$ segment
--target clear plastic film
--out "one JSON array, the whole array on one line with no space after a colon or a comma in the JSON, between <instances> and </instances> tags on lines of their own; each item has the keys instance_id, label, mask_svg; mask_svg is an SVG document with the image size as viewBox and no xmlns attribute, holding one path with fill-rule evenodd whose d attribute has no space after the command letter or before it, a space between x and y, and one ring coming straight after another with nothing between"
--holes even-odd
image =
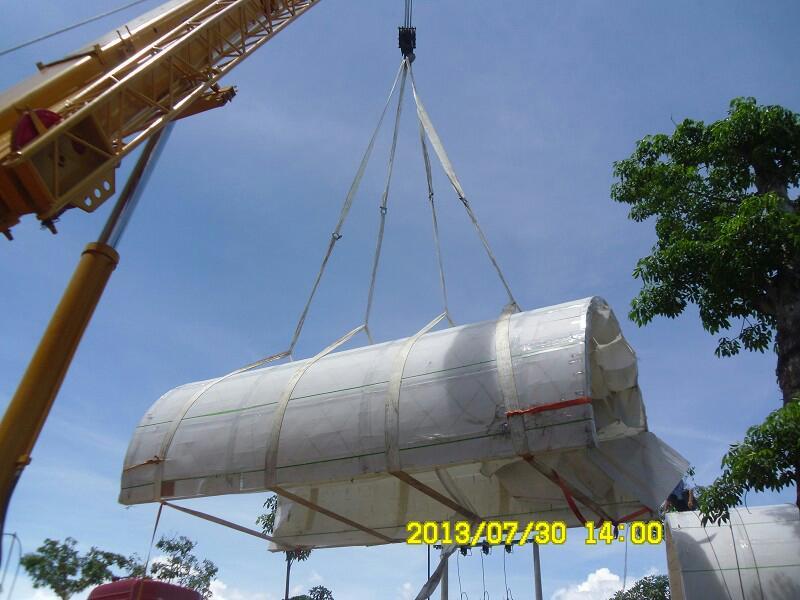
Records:
<instances>
[{"instance_id":1,"label":"clear plastic film","mask_svg":"<svg viewBox=\"0 0 800 600\"><path fill-rule=\"evenodd\" d=\"M328 354L309 367L294 387L279 432L277 463L272 486L267 484L265 457L273 435L272 418L279 399L304 360L257 369L223 379L200 395L175 427L187 399L209 382L189 384L168 392L151 407L134 433L125 462L120 500L124 504L265 490L277 486L393 539L402 539L406 520L447 520L455 517L452 509L389 474L387 431L390 384L399 353L406 351L400 386L398 427L399 469L461 505L468 502L482 518L557 518L578 525L560 488L519 457L510 436L509 421L497 369L496 320L425 333L408 349L404 339ZM647 506L655 511L686 470L685 461L648 431L637 378L636 355L624 339L612 311L602 299L591 298L509 316L508 333L512 370L519 414L512 417L523 421L527 450L582 495L601 505L616 519ZM383 543L374 536L282 498L274 536L293 545L324 546ZM174 428L174 436L164 453L164 438Z\"/></svg>"}]
</instances>

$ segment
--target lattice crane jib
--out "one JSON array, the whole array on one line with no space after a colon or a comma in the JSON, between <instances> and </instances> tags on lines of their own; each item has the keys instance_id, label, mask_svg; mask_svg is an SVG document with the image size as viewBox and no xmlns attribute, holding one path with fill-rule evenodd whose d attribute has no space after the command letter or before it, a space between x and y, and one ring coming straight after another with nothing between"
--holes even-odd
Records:
<instances>
[{"instance_id":1,"label":"lattice crane jib","mask_svg":"<svg viewBox=\"0 0 800 600\"><path fill-rule=\"evenodd\" d=\"M117 30L96 44L53 63L39 65L39 74L0 95L0 232L8 233L24 214L33 213L47 226L68 208L75 207L91 213L115 193L115 170L127 155L172 120L224 105L236 94L233 87L220 87L219 79L320 0L177 0L165 4Z\"/></svg>"}]
</instances>

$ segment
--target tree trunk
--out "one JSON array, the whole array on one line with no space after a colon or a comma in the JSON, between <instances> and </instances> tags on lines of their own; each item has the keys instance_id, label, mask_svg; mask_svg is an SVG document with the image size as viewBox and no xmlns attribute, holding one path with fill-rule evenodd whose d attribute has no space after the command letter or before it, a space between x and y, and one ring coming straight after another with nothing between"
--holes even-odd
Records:
<instances>
[{"instance_id":1,"label":"tree trunk","mask_svg":"<svg viewBox=\"0 0 800 600\"><path fill-rule=\"evenodd\" d=\"M800 396L800 290L795 289L792 281L788 287L793 288L781 294L780 302L777 308L776 321L776 342L778 358L776 373L784 404L785 405ZM800 464L795 465L796 503L800 509Z\"/></svg>"},{"instance_id":2,"label":"tree trunk","mask_svg":"<svg viewBox=\"0 0 800 600\"><path fill-rule=\"evenodd\" d=\"M289 598L290 573L291 565L292 561L290 557L287 552L286 560L287 564L286 570L285 587L285 599L283 600L288 600Z\"/></svg>"}]
</instances>

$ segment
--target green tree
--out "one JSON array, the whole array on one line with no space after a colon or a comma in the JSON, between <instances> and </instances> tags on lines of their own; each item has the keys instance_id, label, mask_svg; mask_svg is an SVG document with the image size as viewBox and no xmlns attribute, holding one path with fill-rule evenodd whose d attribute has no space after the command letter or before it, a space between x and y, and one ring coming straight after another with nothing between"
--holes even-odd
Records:
<instances>
[{"instance_id":1,"label":"green tree","mask_svg":"<svg viewBox=\"0 0 800 600\"><path fill-rule=\"evenodd\" d=\"M274 527L277 508L277 495L272 495L264 502L263 507L267 510L256 519L256 523L262 527L262 531L266 534L272 534ZM290 576L292 563L296 561L305 561L311 555L311 549L298 549L285 552L286 565L285 588L284 600L290 600L289 593Z\"/></svg>"},{"instance_id":2,"label":"green tree","mask_svg":"<svg viewBox=\"0 0 800 600\"><path fill-rule=\"evenodd\" d=\"M48 539L34 552L26 554L21 558L21 563L31 578L35 588L48 587L62 600L67 600L73 595L91 586L95 586L114 578L111 568L116 567L122 570L124 575L128 575L134 567L132 559L114 553L103 551L93 547L85 554L81 555L76 548L78 541L68 536L64 542Z\"/></svg>"},{"instance_id":3,"label":"green tree","mask_svg":"<svg viewBox=\"0 0 800 600\"><path fill-rule=\"evenodd\" d=\"M309 594L310 600L334 600L332 592L324 586L319 585L314 587L309 590Z\"/></svg>"},{"instance_id":4,"label":"green tree","mask_svg":"<svg viewBox=\"0 0 800 600\"><path fill-rule=\"evenodd\" d=\"M156 544L156 549L165 554L164 558L151 565L151 574L157 579L167 581L199 592L206 599L211 597L210 586L218 571L218 567L212 562L206 559L200 560L192 553L197 543L184 536L174 536L170 537L162 536Z\"/></svg>"},{"instance_id":5,"label":"green tree","mask_svg":"<svg viewBox=\"0 0 800 600\"><path fill-rule=\"evenodd\" d=\"M297 596L293 596L288 600L334 600L332 592L324 586L319 585L314 587L309 590L308 594L305 594Z\"/></svg>"},{"instance_id":6,"label":"green tree","mask_svg":"<svg viewBox=\"0 0 800 600\"><path fill-rule=\"evenodd\" d=\"M639 580L630 588L624 591L619 591L612 596L609 600L670 600L671 596L669 586L668 576L663 575L647 576Z\"/></svg>"},{"instance_id":7,"label":"green tree","mask_svg":"<svg viewBox=\"0 0 800 600\"><path fill-rule=\"evenodd\" d=\"M677 125L672 135L659 134L643 137L630 157L614 163L615 182L611 191L612 199L630 205L630 218L639 222L654 217L657 241L650 255L639 260L633 274L642 281L642 289L632 303L631 320L643 326L657 316L676 317L691 303L698 305L702 326L712 334L722 333L716 352L718 356L731 356L743 349L765 352L773 341L777 359L777 378L785 408L770 415L772 420L747 433L752 438L765 439L775 427L798 428L797 411L787 407L800 393L800 202L790 196L800 182L800 115L779 106L759 106L752 97L733 99L727 117L710 124L688 119ZM699 493L698 505L709 520L728 519L728 508L737 504L748 489L781 489L800 477L796 446L775 447L771 470L763 471L765 459L736 451L741 445L732 447L733 458L723 463L723 476ZM800 485L797 500L800 507Z\"/></svg>"}]
</instances>

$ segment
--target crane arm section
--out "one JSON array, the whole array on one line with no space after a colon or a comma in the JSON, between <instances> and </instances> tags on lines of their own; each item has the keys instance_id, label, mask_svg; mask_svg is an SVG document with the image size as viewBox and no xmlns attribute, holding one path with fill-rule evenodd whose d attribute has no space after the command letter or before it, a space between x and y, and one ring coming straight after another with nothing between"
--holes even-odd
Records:
<instances>
[{"instance_id":1,"label":"crane arm section","mask_svg":"<svg viewBox=\"0 0 800 600\"><path fill-rule=\"evenodd\" d=\"M23 214L35 213L46 225L68 208L76 207L91 213L115 192L115 170L123 158L172 120L225 104L234 94L233 88L221 88L217 82L240 62L320 1L316 0L175 0L137 20L116 37L50 65L40 65L40 73L30 81L0 97L0 232L7 233Z\"/></svg>"}]
</instances>

